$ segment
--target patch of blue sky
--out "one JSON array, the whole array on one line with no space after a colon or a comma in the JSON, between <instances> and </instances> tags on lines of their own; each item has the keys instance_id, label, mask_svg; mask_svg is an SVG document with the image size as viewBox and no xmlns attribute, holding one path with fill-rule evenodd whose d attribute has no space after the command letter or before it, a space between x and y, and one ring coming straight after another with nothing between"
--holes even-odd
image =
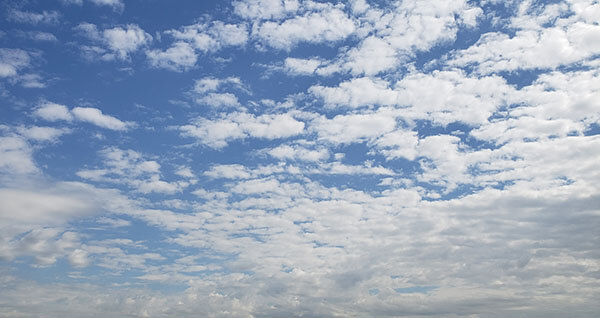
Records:
<instances>
[{"instance_id":1,"label":"patch of blue sky","mask_svg":"<svg viewBox=\"0 0 600 318\"><path fill-rule=\"evenodd\" d=\"M375 288L376 289L372 289L368 290L369 295L374 296L378 295L380 292L380 290Z\"/></svg>"},{"instance_id":2,"label":"patch of blue sky","mask_svg":"<svg viewBox=\"0 0 600 318\"><path fill-rule=\"evenodd\" d=\"M427 294L430 292L439 288L439 286L414 286L410 287L397 288L393 289L398 293L403 294L412 294L416 293L423 294Z\"/></svg>"}]
</instances>

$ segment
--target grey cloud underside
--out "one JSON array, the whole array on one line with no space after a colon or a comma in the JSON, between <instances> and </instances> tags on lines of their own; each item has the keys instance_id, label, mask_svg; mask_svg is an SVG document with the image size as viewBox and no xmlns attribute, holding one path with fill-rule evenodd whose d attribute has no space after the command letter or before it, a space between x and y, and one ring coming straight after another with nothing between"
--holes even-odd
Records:
<instances>
[{"instance_id":1,"label":"grey cloud underside","mask_svg":"<svg viewBox=\"0 0 600 318\"><path fill-rule=\"evenodd\" d=\"M0 317L102 317L106 316L165 317L596 317L600 311L600 136L597 132L600 121L600 4L591 0L545 2L400 1L384 5L358 0L346 4L288 0L236 0L229 7L237 22L204 18L162 31L162 39L134 23L114 25L74 24L83 44L82 57L95 63L119 63L175 75L195 73L202 60L226 50L275 52L279 60L252 66L265 72L265 81L281 75L286 80L312 80L306 89L274 101L256 92L242 74L196 76L181 91L191 110L173 125L148 128L148 122L125 121L94 106L67 106L43 99L30 107L26 115L32 124L0 124L0 208ZM50 177L39 156L85 126L133 137L142 128L178 137L168 154L138 149L131 143L104 140L92 155L95 161L71 168L67 181ZM4 47L0 52L0 80L15 83L34 67L35 51ZM28 266L42 269L65 268L57 281L23 277L11 269ZM50 11L37 14L22 11L18 23L51 25L63 17ZM464 48L452 47L463 32L474 32L484 24L490 29ZM335 53L328 58L295 53L302 45L325 46ZM128 7L122 1L92 0L92 4L110 6L118 12ZM198 169L189 152L202 152L207 168ZM536 72L535 80L514 83L520 72ZM224 159L238 147L247 153ZM73 5L85 5L83 1L64 1ZM434 58L421 61L428 51ZM501 7L502 13L485 11Z\"/></svg>"}]
</instances>

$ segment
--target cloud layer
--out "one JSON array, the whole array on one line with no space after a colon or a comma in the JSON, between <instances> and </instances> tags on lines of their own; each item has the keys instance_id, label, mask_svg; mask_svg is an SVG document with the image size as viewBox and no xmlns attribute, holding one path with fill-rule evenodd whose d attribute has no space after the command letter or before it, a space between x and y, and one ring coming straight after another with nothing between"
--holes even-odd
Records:
<instances>
[{"instance_id":1,"label":"cloud layer","mask_svg":"<svg viewBox=\"0 0 600 318\"><path fill-rule=\"evenodd\" d=\"M7 5L0 33L0 293L0 317L122 317L594 317L600 312L600 164L600 4L592 0L536 1L379 1L319 2L308 0L238 0L216 4L196 3L127 2L116 0L63 0L40 5L28 2Z\"/></svg>"}]
</instances>

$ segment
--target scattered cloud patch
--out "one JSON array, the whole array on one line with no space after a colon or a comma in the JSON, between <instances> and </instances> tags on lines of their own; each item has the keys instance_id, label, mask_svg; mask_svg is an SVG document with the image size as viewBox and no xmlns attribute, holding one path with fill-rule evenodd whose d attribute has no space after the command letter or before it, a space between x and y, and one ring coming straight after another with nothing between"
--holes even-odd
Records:
<instances>
[{"instance_id":1,"label":"scattered cloud patch","mask_svg":"<svg viewBox=\"0 0 600 318\"><path fill-rule=\"evenodd\" d=\"M69 110L67 106L50 102L43 102L33 111L33 115L42 119L49 121L66 121L70 122L75 120L92 124L105 129L120 131L128 130L134 123L129 122L124 122L112 116L104 114L100 109L89 107L76 107L70 110Z\"/></svg>"},{"instance_id":2,"label":"scattered cloud patch","mask_svg":"<svg viewBox=\"0 0 600 318\"><path fill-rule=\"evenodd\" d=\"M280 114L270 115L268 114L257 116L247 113L232 113L217 119L211 120L204 118L198 118L189 125L184 125L179 127L182 136L197 138L199 143L214 148L223 148L231 141L248 137L272 139L285 138L298 135L303 132L305 124L295 119L289 114Z\"/></svg>"},{"instance_id":3,"label":"scattered cloud patch","mask_svg":"<svg viewBox=\"0 0 600 318\"><path fill-rule=\"evenodd\" d=\"M60 17L60 13L56 11L43 11L39 13L35 12L16 10L18 9L13 9L8 12L7 17L8 20L13 22L30 24L34 25L43 24L58 24Z\"/></svg>"},{"instance_id":4,"label":"scattered cloud patch","mask_svg":"<svg viewBox=\"0 0 600 318\"><path fill-rule=\"evenodd\" d=\"M108 61L117 60L127 61L131 59L131 54L152 42L153 38L137 25L131 24L105 29L100 31L96 25L88 23L82 23L75 27L75 30L92 41L101 46L82 46L82 54L90 59L97 57L102 60Z\"/></svg>"}]
</instances>

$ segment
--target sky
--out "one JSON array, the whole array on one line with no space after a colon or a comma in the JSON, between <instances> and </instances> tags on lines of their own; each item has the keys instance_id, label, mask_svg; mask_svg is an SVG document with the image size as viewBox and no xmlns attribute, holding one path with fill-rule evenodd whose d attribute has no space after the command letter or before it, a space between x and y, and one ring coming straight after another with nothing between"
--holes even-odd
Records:
<instances>
[{"instance_id":1,"label":"sky","mask_svg":"<svg viewBox=\"0 0 600 318\"><path fill-rule=\"evenodd\" d=\"M353 0L349 1L261 0L206 1L184 0L0 0L0 317L472 317L597 317L600 312L600 4L597 0L508 1Z\"/></svg>"}]
</instances>

